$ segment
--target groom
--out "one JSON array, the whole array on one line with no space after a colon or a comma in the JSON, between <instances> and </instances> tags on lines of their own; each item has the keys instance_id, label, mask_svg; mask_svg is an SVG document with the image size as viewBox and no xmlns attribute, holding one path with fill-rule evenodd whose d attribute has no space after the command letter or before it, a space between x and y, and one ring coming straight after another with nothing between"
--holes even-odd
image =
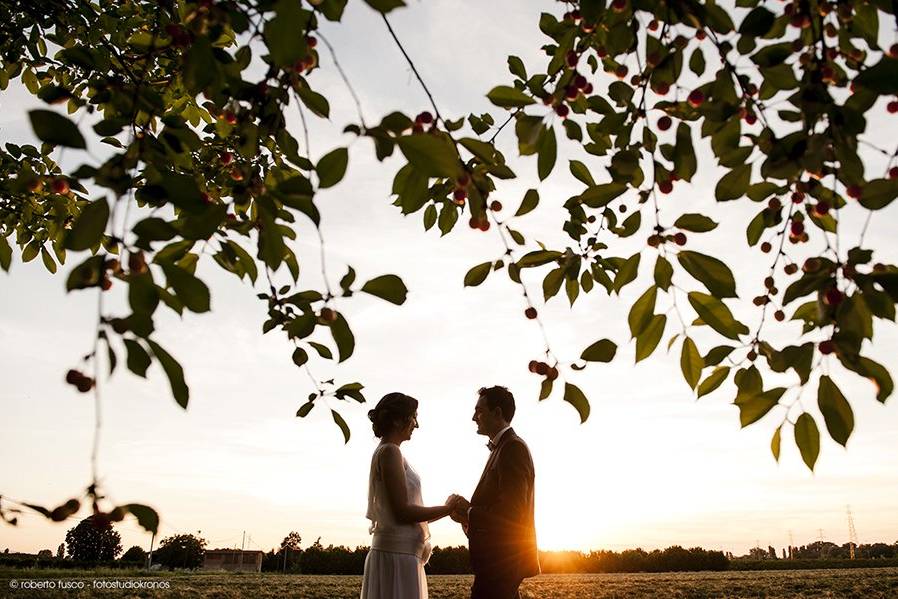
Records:
<instances>
[{"instance_id":1,"label":"groom","mask_svg":"<svg viewBox=\"0 0 898 599\"><path fill-rule=\"evenodd\" d=\"M477 425L477 433L489 437L490 454L480 480L469 502L462 497L452 518L461 523L469 539L470 560L475 576L470 599L511 599L519 597L518 588L523 579L540 574L534 522L534 466L527 446L509 425L516 410L513 396L505 387L495 386L488 388L481 388L472 419Z\"/></svg>"}]
</instances>

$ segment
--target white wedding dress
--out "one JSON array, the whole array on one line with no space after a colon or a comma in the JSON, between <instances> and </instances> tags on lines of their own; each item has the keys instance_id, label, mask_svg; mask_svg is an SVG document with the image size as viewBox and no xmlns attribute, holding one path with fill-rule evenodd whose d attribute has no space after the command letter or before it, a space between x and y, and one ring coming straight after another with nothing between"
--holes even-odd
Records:
<instances>
[{"instance_id":1,"label":"white wedding dress","mask_svg":"<svg viewBox=\"0 0 898 599\"><path fill-rule=\"evenodd\" d=\"M429 559L431 551L429 529L426 523L401 524L396 521L388 502L385 485L377 457L387 444L382 443L373 452L369 478L369 491L367 517L372 522L369 531L372 535L371 549L365 561L360 599L427 599L428 593L424 566ZM410 504L423 505L420 477L403 457L408 500Z\"/></svg>"}]
</instances>

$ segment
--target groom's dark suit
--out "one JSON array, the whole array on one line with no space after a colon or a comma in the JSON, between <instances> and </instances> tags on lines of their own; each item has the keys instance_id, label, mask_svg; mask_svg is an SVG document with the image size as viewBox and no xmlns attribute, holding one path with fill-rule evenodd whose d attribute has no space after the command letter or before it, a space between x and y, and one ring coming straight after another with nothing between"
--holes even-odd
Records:
<instances>
[{"instance_id":1,"label":"groom's dark suit","mask_svg":"<svg viewBox=\"0 0 898 599\"><path fill-rule=\"evenodd\" d=\"M534 467L528 448L524 442L512 429L508 429L500 437L488 460L479 483L471 498L467 529L471 563L475 577L471 599L501 599L517 597L517 589L523 579L540 573L534 521Z\"/></svg>"}]
</instances>

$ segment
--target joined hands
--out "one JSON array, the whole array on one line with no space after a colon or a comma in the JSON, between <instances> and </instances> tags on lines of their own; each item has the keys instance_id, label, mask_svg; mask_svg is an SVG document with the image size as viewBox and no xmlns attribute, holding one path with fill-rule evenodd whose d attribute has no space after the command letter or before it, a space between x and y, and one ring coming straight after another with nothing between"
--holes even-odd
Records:
<instances>
[{"instance_id":1,"label":"joined hands","mask_svg":"<svg viewBox=\"0 0 898 599\"><path fill-rule=\"evenodd\" d=\"M450 509L450 517L455 521L461 523L464 527L467 523L467 513L470 506L469 501L462 496L456 494L452 494L446 499L446 504Z\"/></svg>"}]
</instances>

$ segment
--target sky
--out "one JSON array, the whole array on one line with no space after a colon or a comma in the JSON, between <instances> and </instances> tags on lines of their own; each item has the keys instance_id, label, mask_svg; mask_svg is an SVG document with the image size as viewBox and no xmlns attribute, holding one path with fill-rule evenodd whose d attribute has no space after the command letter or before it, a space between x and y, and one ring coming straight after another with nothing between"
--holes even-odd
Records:
<instances>
[{"instance_id":1,"label":"sky","mask_svg":"<svg viewBox=\"0 0 898 599\"><path fill-rule=\"evenodd\" d=\"M156 339L183 363L192 395L186 412L176 405L159 365L153 365L145 382L121 367L103 387L100 476L111 502L150 504L162 514L159 536L198 532L214 547L269 549L294 529L308 543L368 545L365 511L370 454L376 444L365 412L385 393L399 390L419 398L419 429L401 449L422 478L425 504L441 504L451 492L470 497L489 453L471 420L478 387L500 383L512 389L519 407L512 425L531 447L536 469L537 536L542 549L662 548L675 544L744 553L756 545L780 547L818 540L848 542L847 506L851 506L859 542L898 541L898 410L876 401L871 383L833 365L830 372L854 406L856 426L846 450L825 436L814 473L802 464L790 432L785 431L780 463L769 454L769 439L783 416L779 410L741 431L731 383L697 402L679 372L679 344L666 356L663 342L653 357L635 365L625 314L650 281L654 253L645 249L640 277L617 298L594 291L570 308L562 296L538 306L554 351L570 362L591 342L606 337L619 343L617 360L568 375L591 398L592 414L584 425L559 393L539 403L539 378L526 368L544 349L540 327L524 318L521 290L498 272L477 288L462 288L469 267L500 256L505 249L494 229L484 234L461 225L447 237L423 230L420 213L403 219L388 195L399 160L375 161L371 142L341 132L356 117L354 105L323 47L321 68L310 82L331 99L331 121L312 123L312 158L343 144L350 147L350 168L342 183L318 194L329 279L335 283L351 264L362 281L384 273L400 274L410 291L402 308L360 294L338 302L358 341L354 357L341 365L315 360L311 368L318 380L363 381L369 405L333 401L354 432L348 446L322 406L302 420L294 415L312 389L308 377L291 362L292 347L281 334L260 334L267 310L253 289L205 258L197 270L213 291L211 313L157 311ZM0 495L52 507L79 493L89 484L94 402L65 384L63 376L91 347L96 324L96 292L64 293L64 279L77 257L51 277L39 262L14 261L10 274L0 274L0 440ZM450 118L489 111L499 120L503 115L483 98L494 85L510 83L506 55L520 55L530 71L542 67L537 2L460 3L437 0L392 12L390 21L432 91L442 114ZM349 4L342 24L322 26L356 90L369 123L397 108L413 115L430 107L379 17L361 2ZM691 236L688 247L725 260L738 277L738 292L749 298L760 291L769 261L744 245L744 227L758 207L715 203L712 189L722 170L703 166L692 185L680 184L662 200L661 215L669 223L683 212L704 212L722 223L715 232ZM516 220L514 227L550 245L564 243L562 202L583 189L567 172L567 159L582 159L603 182L602 162L563 143L554 174L539 184L533 157L519 159L510 127L498 141L520 179L501 184L495 195L512 215L525 190L538 185L542 209ZM85 511L62 525L26 513L17 527L0 525L0 548L30 552L56 547ZM0 96L0 130L5 141L33 141L25 113L39 104L13 85ZM880 262L898 261L898 244L889 225L898 215L895 204L876 215L865 238ZM299 222L296 243L306 289L322 283L318 241L309 223ZM892 323L878 321L869 355L895 372L898 333ZM457 525L445 519L430 526L434 545L460 545L466 540ZM118 526L124 547L150 545L150 536L130 518ZM885 147L893 143L894 122L881 115L871 123L868 139ZM844 248L857 239L866 211L843 210ZM643 247L647 226L632 238L614 243L615 255L628 256ZM798 324L770 328L769 339L778 347L798 337ZM124 286L115 285L106 300L112 314L124 314ZM760 314L746 301L732 308L754 330ZM542 271L525 273L524 281L539 300ZM702 330L692 335L703 353L718 340ZM70 150L62 161L69 169L93 158ZM821 421L812 384L805 392L804 406ZM699 143L699 164L714 164L708 146ZM700 286L680 271L674 281L693 290ZM295 134L299 132L298 113L288 115ZM886 167L871 156L871 173ZM819 238L802 251L820 251ZM94 141L90 153L101 156L103 148Z\"/></svg>"}]
</instances>

